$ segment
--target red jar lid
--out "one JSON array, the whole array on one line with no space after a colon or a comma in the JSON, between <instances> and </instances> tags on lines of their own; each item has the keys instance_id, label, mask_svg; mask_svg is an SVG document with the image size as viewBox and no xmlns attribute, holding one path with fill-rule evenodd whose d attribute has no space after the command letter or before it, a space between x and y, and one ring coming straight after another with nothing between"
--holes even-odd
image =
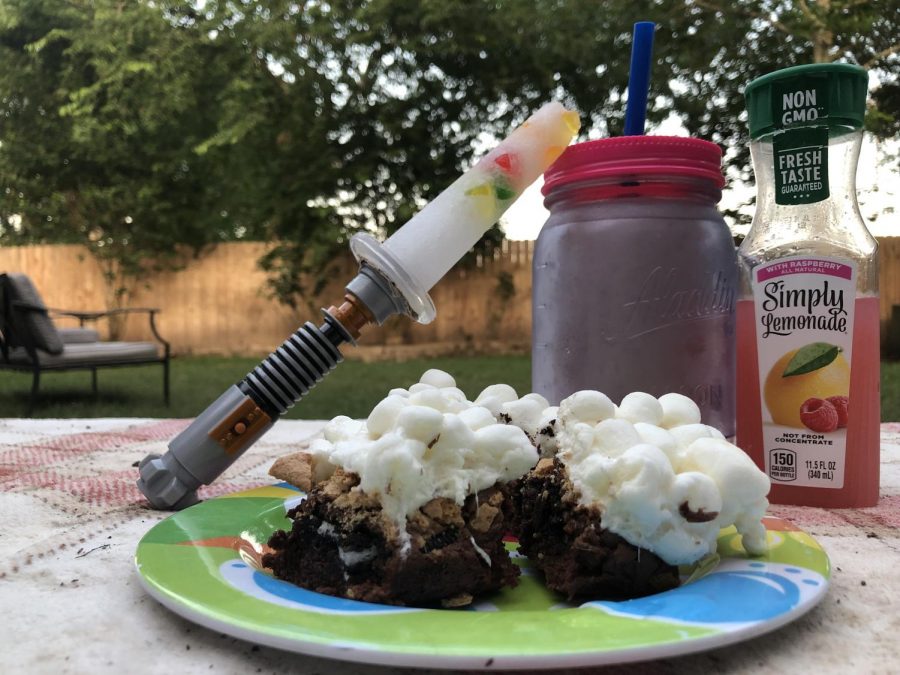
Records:
<instances>
[{"instance_id":1,"label":"red jar lid","mask_svg":"<svg viewBox=\"0 0 900 675\"><path fill-rule=\"evenodd\" d=\"M688 137L656 136L625 136L588 141L569 146L545 172L542 193L545 197L555 189L571 184L598 179L638 179L642 176L653 175L667 175L693 177L712 181L716 188L720 189L726 184L721 168L722 151L715 143Z\"/></svg>"}]
</instances>

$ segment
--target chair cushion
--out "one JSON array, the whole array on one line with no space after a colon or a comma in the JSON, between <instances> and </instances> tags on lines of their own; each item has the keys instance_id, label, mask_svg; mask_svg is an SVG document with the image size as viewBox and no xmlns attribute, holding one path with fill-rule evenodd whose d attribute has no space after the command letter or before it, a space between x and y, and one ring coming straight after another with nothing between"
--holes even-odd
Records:
<instances>
[{"instance_id":1,"label":"chair cushion","mask_svg":"<svg viewBox=\"0 0 900 675\"><path fill-rule=\"evenodd\" d=\"M88 328L58 328L57 331L61 338L64 344L79 344L99 342L99 334L96 330Z\"/></svg>"},{"instance_id":2,"label":"chair cushion","mask_svg":"<svg viewBox=\"0 0 900 675\"><path fill-rule=\"evenodd\" d=\"M61 354L53 355L39 350L38 355L41 366L49 368L86 367L116 364L147 362L160 359L156 345L151 342L97 342L84 344L67 344ZM30 365L31 361L23 348L10 349L9 358L10 363L22 365Z\"/></svg>"},{"instance_id":3,"label":"chair cushion","mask_svg":"<svg viewBox=\"0 0 900 675\"><path fill-rule=\"evenodd\" d=\"M40 295L27 275L19 273L9 273L7 277L7 288L10 295L11 306L17 301L43 308L45 311L36 311L12 307L13 313L22 319L22 329L30 333L35 344L38 348L50 354L59 354L63 352L63 342L52 321L46 313L46 307Z\"/></svg>"}]
</instances>

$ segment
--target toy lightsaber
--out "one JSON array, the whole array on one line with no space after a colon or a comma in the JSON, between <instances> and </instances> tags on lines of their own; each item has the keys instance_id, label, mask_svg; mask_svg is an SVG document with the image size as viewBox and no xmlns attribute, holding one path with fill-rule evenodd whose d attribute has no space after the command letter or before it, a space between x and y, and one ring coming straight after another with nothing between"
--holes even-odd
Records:
<instances>
[{"instance_id":1,"label":"toy lightsaber","mask_svg":"<svg viewBox=\"0 0 900 675\"><path fill-rule=\"evenodd\" d=\"M358 275L347 285L342 304L323 310L324 322L318 327L308 321L235 386L230 387L171 442L164 456L150 454L140 462L138 486L154 508L178 510L198 502L197 488L214 480L272 426L274 422L342 361L339 345L348 342L354 344L364 326L373 322L380 325L393 314L404 314L425 325L433 320L436 312L428 291L450 270L521 194L560 155L581 126L577 114L551 102L539 110L382 244L367 234L357 234L350 241L351 250L361 265Z\"/></svg>"}]
</instances>

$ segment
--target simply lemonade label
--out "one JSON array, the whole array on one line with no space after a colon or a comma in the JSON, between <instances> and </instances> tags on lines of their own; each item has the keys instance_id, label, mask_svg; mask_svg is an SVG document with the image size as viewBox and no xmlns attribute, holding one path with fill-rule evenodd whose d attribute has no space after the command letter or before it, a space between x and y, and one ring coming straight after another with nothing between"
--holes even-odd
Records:
<instances>
[{"instance_id":1,"label":"simply lemonade label","mask_svg":"<svg viewBox=\"0 0 900 675\"><path fill-rule=\"evenodd\" d=\"M846 447L846 430L849 405L850 370L857 269L852 261L831 258L796 256L764 264L754 268L752 280L756 325L766 471L774 483L825 488L843 488Z\"/></svg>"}]
</instances>

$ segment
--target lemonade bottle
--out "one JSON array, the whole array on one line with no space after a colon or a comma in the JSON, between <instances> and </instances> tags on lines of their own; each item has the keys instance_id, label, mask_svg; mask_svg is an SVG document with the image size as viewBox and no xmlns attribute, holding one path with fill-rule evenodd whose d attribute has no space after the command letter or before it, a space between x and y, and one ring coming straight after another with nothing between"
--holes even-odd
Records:
<instances>
[{"instance_id":1,"label":"lemonade bottle","mask_svg":"<svg viewBox=\"0 0 900 675\"><path fill-rule=\"evenodd\" d=\"M830 507L872 506L877 502L879 483L879 321L877 243L867 230L858 209L855 186L868 79L864 69L847 64L818 64L783 69L752 81L746 91L757 194L756 211L750 231L740 247L741 289L738 305L737 442L772 479L771 502Z\"/></svg>"}]
</instances>

